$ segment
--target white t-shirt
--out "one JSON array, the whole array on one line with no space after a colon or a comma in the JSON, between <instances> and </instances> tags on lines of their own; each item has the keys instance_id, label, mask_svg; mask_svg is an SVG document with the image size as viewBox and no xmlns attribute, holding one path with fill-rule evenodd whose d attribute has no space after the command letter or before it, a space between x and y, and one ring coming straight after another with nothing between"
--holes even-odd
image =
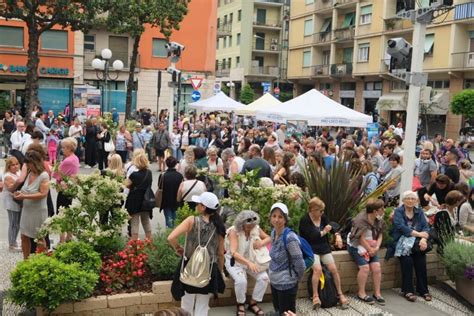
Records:
<instances>
[{"instance_id":1,"label":"white t-shirt","mask_svg":"<svg viewBox=\"0 0 474 316\"><path fill-rule=\"evenodd\" d=\"M76 138L81 136L83 130L81 126L75 126L73 125L69 127L69 131L68 134L70 137L74 137Z\"/></svg>"},{"instance_id":2,"label":"white t-shirt","mask_svg":"<svg viewBox=\"0 0 474 316\"><path fill-rule=\"evenodd\" d=\"M190 180L186 180L183 182L183 186L182 195L186 194L191 187L193 186L196 181L198 181L196 184L189 193L185 196L183 200L187 202L191 202L192 196L197 195L199 195L198 196L207 191L206 185L202 181L194 179Z\"/></svg>"}]
</instances>

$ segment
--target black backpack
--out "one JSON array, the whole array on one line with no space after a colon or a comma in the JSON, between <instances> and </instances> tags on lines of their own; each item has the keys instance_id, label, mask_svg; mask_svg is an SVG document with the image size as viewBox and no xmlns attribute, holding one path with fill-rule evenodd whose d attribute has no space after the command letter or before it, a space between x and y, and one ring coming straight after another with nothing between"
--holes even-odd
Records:
<instances>
[{"instance_id":1,"label":"black backpack","mask_svg":"<svg viewBox=\"0 0 474 316\"><path fill-rule=\"evenodd\" d=\"M322 308L328 308L336 306L338 302L337 290L332 275L326 266L322 265L322 270L323 270L322 274L324 275L324 286L325 287L321 288L322 285L320 281L318 284L318 293ZM309 297L311 298L313 297L312 276L313 272L312 269L308 276L307 285Z\"/></svg>"}]
</instances>

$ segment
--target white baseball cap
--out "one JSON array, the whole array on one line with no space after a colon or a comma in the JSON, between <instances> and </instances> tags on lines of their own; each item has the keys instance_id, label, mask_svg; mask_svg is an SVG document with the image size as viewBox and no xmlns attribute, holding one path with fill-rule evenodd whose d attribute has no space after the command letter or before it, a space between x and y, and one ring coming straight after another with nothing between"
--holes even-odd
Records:
<instances>
[{"instance_id":1,"label":"white baseball cap","mask_svg":"<svg viewBox=\"0 0 474 316\"><path fill-rule=\"evenodd\" d=\"M271 208L270 213L275 209L277 208L281 210L282 213L286 215L287 218L289 215L289 211L287 207L284 203L278 202L276 203L274 203Z\"/></svg>"},{"instance_id":2,"label":"white baseball cap","mask_svg":"<svg viewBox=\"0 0 474 316\"><path fill-rule=\"evenodd\" d=\"M218 209L219 207L219 201L216 195L210 192L205 192L198 196L196 195L192 196L192 202L198 203L202 204L208 208L213 209Z\"/></svg>"}]
</instances>

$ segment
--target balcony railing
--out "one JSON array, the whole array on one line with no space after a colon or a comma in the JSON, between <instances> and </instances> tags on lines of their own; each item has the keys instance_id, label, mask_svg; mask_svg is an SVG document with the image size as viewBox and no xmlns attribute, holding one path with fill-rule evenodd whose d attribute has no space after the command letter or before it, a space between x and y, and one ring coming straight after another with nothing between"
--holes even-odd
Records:
<instances>
[{"instance_id":1,"label":"balcony railing","mask_svg":"<svg viewBox=\"0 0 474 316\"><path fill-rule=\"evenodd\" d=\"M269 51L277 53L281 51L281 45L279 44L267 42L263 43L259 42L254 42L253 45L253 50L258 51Z\"/></svg>"},{"instance_id":2,"label":"balcony railing","mask_svg":"<svg viewBox=\"0 0 474 316\"><path fill-rule=\"evenodd\" d=\"M256 75L268 75L278 77L279 73L279 68L276 66L261 66L257 67L251 67L250 72L251 74Z\"/></svg>"},{"instance_id":3,"label":"balcony railing","mask_svg":"<svg viewBox=\"0 0 474 316\"><path fill-rule=\"evenodd\" d=\"M465 19L474 18L474 0L470 2L456 5L455 7L454 16L454 20L460 20Z\"/></svg>"},{"instance_id":4,"label":"balcony railing","mask_svg":"<svg viewBox=\"0 0 474 316\"><path fill-rule=\"evenodd\" d=\"M452 54L453 68L459 68L464 69L468 68L470 69L474 69L474 52L462 52L458 53L454 53Z\"/></svg>"},{"instance_id":5,"label":"balcony railing","mask_svg":"<svg viewBox=\"0 0 474 316\"><path fill-rule=\"evenodd\" d=\"M353 40L355 35L355 27L351 26L351 27L339 29L334 30L333 35L333 39L337 41L340 41Z\"/></svg>"},{"instance_id":6,"label":"balcony railing","mask_svg":"<svg viewBox=\"0 0 474 316\"><path fill-rule=\"evenodd\" d=\"M312 76L329 76L329 65L315 65L317 66L312 66Z\"/></svg>"},{"instance_id":7,"label":"balcony railing","mask_svg":"<svg viewBox=\"0 0 474 316\"><path fill-rule=\"evenodd\" d=\"M316 11L318 11L328 9L332 9L333 5L332 6L333 0L319 0L321 1L316 1Z\"/></svg>"},{"instance_id":8,"label":"balcony railing","mask_svg":"<svg viewBox=\"0 0 474 316\"><path fill-rule=\"evenodd\" d=\"M288 1L286 0L255 0L255 3L273 4L284 4Z\"/></svg>"},{"instance_id":9,"label":"balcony railing","mask_svg":"<svg viewBox=\"0 0 474 316\"><path fill-rule=\"evenodd\" d=\"M217 31L217 36L219 37L223 37L232 35L232 24L228 23L226 23L218 26Z\"/></svg>"},{"instance_id":10,"label":"balcony railing","mask_svg":"<svg viewBox=\"0 0 474 316\"><path fill-rule=\"evenodd\" d=\"M337 77L341 77L345 76L352 75L352 69L353 71L352 63L343 63L341 64L332 64L331 67L331 76Z\"/></svg>"},{"instance_id":11,"label":"balcony railing","mask_svg":"<svg viewBox=\"0 0 474 316\"><path fill-rule=\"evenodd\" d=\"M269 27L281 28L282 24L282 21L277 20L273 20L265 19L267 20L263 21L254 20L253 23L254 26Z\"/></svg>"},{"instance_id":12,"label":"balcony railing","mask_svg":"<svg viewBox=\"0 0 474 316\"><path fill-rule=\"evenodd\" d=\"M324 43L329 42L332 40L331 31L329 31L327 32L314 33L313 36L313 42L316 43Z\"/></svg>"},{"instance_id":13,"label":"balcony railing","mask_svg":"<svg viewBox=\"0 0 474 316\"><path fill-rule=\"evenodd\" d=\"M230 72L230 68L220 68L216 69L216 76L219 77L225 77L229 76Z\"/></svg>"},{"instance_id":14,"label":"balcony railing","mask_svg":"<svg viewBox=\"0 0 474 316\"><path fill-rule=\"evenodd\" d=\"M385 31L401 31L408 30L413 28L413 24L406 20L404 20L396 18L389 18L391 19L386 19L384 20L385 24Z\"/></svg>"},{"instance_id":15,"label":"balcony railing","mask_svg":"<svg viewBox=\"0 0 474 316\"><path fill-rule=\"evenodd\" d=\"M359 0L333 0L332 3L333 6L343 5L344 4L355 3Z\"/></svg>"}]
</instances>

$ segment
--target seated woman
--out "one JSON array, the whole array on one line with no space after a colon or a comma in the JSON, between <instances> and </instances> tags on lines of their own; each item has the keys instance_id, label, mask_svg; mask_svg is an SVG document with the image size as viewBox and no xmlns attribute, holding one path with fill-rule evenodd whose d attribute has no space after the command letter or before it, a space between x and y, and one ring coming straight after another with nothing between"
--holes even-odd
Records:
<instances>
[{"instance_id":1,"label":"seated woman","mask_svg":"<svg viewBox=\"0 0 474 316\"><path fill-rule=\"evenodd\" d=\"M382 241L385 224L383 220L384 212L384 201L377 199L369 199L366 206L366 211L361 212L352 220L352 228L348 238L349 252L360 269L357 276L358 286L358 290L357 297L364 302L373 305L375 301L381 305L385 305L385 300L381 295L381 278L382 276L380 262L377 253L380 248ZM371 270L372 274L374 289L374 295L371 297L366 294L366 282Z\"/></svg>"},{"instance_id":2,"label":"seated woman","mask_svg":"<svg viewBox=\"0 0 474 316\"><path fill-rule=\"evenodd\" d=\"M299 226L300 235L309 242L314 253L314 260L312 281L313 289L317 289L322 270L321 262L326 265L333 277L337 291L340 304L342 308L348 308L348 301L342 291L340 277L333 257L331 253L331 248L328 237L329 232L334 232L329 222L328 216L324 215L325 203L320 199L314 196L309 203L309 212L301 218ZM318 309L321 305L317 290L313 290L313 309ZM342 239L339 233L335 233L336 237L336 244L340 249L342 246Z\"/></svg>"},{"instance_id":3,"label":"seated woman","mask_svg":"<svg viewBox=\"0 0 474 316\"><path fill-rule=\"evenodd\" d=\"M257 213L249 210L247 211L241 211L237 216L232 227L227 230L225 242L225 248L226 252L225 259L225 267L234 281L235 292L237 303L237 315L245 315L245 306L247 286L247 275L252 276L256 281L251 300L247 309L257 315L264 315L264 312L258 307L257 303L262 301L269 281L267 273L268 264L260 264L256 262L253 249L261 249L267 252L268 262L270 259L266 245L272 240L259 226L260 219Z\"/></svg>"},{"instance_id":4,"label":"seated woman","mask_svg":"<svg viewBox=\"0 0 474 316\"><path fill-rule=\"evenodd\" d=\"M464 198L463 194L460 191L454 190L449 192L446 196L445 201L444 208L436 213L433 228L436 233L438 246L438 251L442 251L444 246L459 230L458 208L462 202Z\"/></svg>"},{"instance_id":5,"label":"seated woman","mask_svg":"<svg viewBox=\"0 0 474 316\"><path fill-rule=\"evenodd\" d=\"M459 223L464 232L469 232L467 233L473 234L474 232L474 189L471 189L468 200L462 204L459 213Z\"/></svg>"},{"instance_id":6,"label":"seated woman","mask_svg":"<svg viewBox=\"0 0 474 316\"><path fill-rule=\"evenodd\" d=\"M413 283L413 269L415 270L416 278L416 291L427 301L431 301L432 297L429 293L427 279L426 250L428 246L429 231L430 229L425 217L422 209L417 207L418 201L418 196L416 192L410 191L406 191L402 196L403 205L395 209L393 219L392 242L387 251L385 260L387 260L394 255L399 257L401 267L402 283L401 291L403 296L410 302L415 302L417 298ZM411 251L417 247L420 251Z\"/></svg>"}]
</instances>

